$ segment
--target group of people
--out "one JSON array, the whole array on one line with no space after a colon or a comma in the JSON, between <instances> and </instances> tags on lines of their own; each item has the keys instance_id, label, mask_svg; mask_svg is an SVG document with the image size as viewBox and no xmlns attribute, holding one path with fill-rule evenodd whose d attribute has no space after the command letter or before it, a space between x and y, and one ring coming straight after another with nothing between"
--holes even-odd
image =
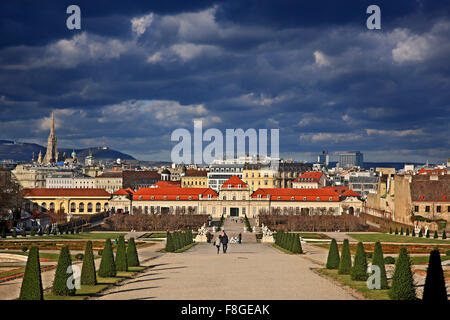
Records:
<instances>
[{"instance_id":1,"label":"group of people","mask_svg":"<svg viewBox=\"0 0 450 320\"><path fill-rule=\"evenodd\" d=\"M228 241L228 236L224 230L223 233L223 234L218 236L215 240L214 243L214 244L217 248L217 254L221 253L220 252L220 247L222 244L223 253L225 254L227 250L229 239ZM238 242L240 245L242 241L242 237L241 232L238 237Z\"/></svg>"}]
</instances>

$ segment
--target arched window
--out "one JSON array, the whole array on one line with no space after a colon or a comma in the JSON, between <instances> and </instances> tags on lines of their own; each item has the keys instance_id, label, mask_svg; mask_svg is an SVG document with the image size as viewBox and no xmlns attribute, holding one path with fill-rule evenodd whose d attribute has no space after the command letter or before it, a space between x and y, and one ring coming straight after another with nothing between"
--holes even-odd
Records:
<instances>
[{"instance_id":1,"label":"arched window","mask_svg":"<svg viewBox=\"0 0 450 320\"><path fill-rule=\"evenodd\" d=\"M84 203L80 203L79 206L79 212L82 213L84 212Z\"/></svg>"},{"instance_id":2,"label":"arched window","mask_svg":"<svg viewBox=\"0 0 450 320\"><path fill-rule=\"evenodd\" d=\"M49 210L54 210L55 209L55 205L52 201L49 206Z\"/></svg>"},{"instance_id":3,"label":"arched window","mask_svg":"<svg viewBox=\"0 0 450 320\"><path fill-rule=\"evenodd\" d=\"M77 212L76 211L76 204L75 203L71 203L70 208L71 213Z\"/></svg>"},{"instance_id":4,"label":"arched window","mask_svg":"<svg viewBox=\"0 0 450 320\"><path fill-rule=\"evenodd\" d=\"M93 207L92 203L89 202L87 206L87 212L92 212L93 208Z\"/></svg>"},{"instance_id":5,"label":"arched window","mask_svg":"<svg viewBox=\"0 0 450 320\"><path fill-rule=\"evenodd\" d=\"M100 203L96 203L96 212L100 212L101 210L101 204Z\"/></svg>"},{"instance_id":6,"label":"arched window","mask_svg":"<svg viewBox=\"0 0 450 320\"><path fill-rule=\"evenodd\" d=\"M41 205L42 211L45 212L47 211L47 205L44 201Z\"/></svg>"}]
</instances>

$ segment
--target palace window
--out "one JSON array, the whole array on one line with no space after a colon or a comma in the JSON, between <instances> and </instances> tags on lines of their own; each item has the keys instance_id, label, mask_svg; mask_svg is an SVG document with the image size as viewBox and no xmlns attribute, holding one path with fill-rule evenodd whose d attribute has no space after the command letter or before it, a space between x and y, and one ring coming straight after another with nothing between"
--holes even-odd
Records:
<instances>
[{"instance_id":1,"label":"palace window","mask_svg":"<svg viewBox=\"0 0 450 320\"><path fill-rule=\"evenodd\" d=\"M84 212L84 203L80 203L79 206L79 212Z\"/></svg>"},{"instance_id":2,"label":"palace window","mask_svg":"<svg viewBox=\"0 0 450 320\"><path fill-rule=\"evenodd\" d=\"M93 208L93 207L92 203L88 203L87 208L87 212L92 212Z\"/></svg>"},{"instance_id":3,"label":"palace window","mask_svg":"<svg viewBox=\"0 0 450 320\"><path fill-rule=\"evenodd\" d=\"M436 208L436 212L439 213L441 212L441 206L437 206Z\"/></svg>"},{"instance_id":4,"label":"palace window","mask_svg":"<svg viewBox=\"0 0 450 320\"><path fill-rule=\"evenodd\" d=\"M70 208L71 213L74 213L76 210L76 204L75 203L71 203Z\"/></svg>"},{"instance_id":5,"label":"palace window","mask_svg":"<svg viewBox=\"0 0 450 320\"><path fill-rule=\"evenodd\" d=\"M414 206L414 212L419 212L419 206Z\"/></svg>"},{"instance_id":6,"label":"palace window","mask_svg":"<svg viewBox=\"0 0 450 320\"><path fill-rule=\"evenodd\" d=\"M425 212L430 212L430 206L426 206L425 208Z\"/></svg>"}]
</instances>

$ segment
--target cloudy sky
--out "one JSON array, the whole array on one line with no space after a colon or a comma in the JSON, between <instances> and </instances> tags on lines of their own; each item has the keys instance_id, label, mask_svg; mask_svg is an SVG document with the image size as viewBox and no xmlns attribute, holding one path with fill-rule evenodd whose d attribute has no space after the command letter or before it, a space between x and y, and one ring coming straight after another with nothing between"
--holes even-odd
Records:
<instances>
[{"instance_id":1,"label":"cloudy sky","mask_svg":"<svg viewBox=\"0 0 450 320\"><path fill-rule=\"evenodd\" d=\"M364 152L366 161L419 161L443 162L450 154L450 2L411 0L383 1L263 1L108 1L19 1L5 0L0 2L0 138L44 144L48 135L50 111L55 109L57 120L56 130L59 146L79 148L106 145L144 160L170 160L170 135L175 128L193 129L193 120L203 120L203 128L254 128L280 128L280 151L283 156L312 161L321 150L337 151L358 150ZM368 30L366 9L372 3L381 7L381 30ZM66 8L77 3L81 9L81 30L68 30Z\"/></svg>"}]
</instances>

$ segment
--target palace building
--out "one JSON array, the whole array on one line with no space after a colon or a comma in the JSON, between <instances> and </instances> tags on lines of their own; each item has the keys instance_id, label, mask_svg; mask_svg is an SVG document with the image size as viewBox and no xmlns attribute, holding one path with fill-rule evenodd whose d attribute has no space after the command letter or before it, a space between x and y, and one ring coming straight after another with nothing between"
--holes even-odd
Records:
<instances>
[{"instance_id":1,"label":"palace building","mask_svg":"<svg viewBox=\"0 0 450 320\"><path fill-rule=\"evenodd\" d=\"M224 216L256 217L260 212L278 212L284 214L298 214L302 213L311 214L330 214L339 215L345 212L350 214L359 215L363 203L357 193L345 187L327 187L314 189L272 188L260 188L253 192L249 186L237 176L233 176L222 184L218 192L210 188L183 188L176 186L153 188L142 188L133 193L120 191L115 193L109 203L111 208L118 212L140 212L148 214L163 213L207 214L217 218Z\"/></svg>"}]
</instances>

